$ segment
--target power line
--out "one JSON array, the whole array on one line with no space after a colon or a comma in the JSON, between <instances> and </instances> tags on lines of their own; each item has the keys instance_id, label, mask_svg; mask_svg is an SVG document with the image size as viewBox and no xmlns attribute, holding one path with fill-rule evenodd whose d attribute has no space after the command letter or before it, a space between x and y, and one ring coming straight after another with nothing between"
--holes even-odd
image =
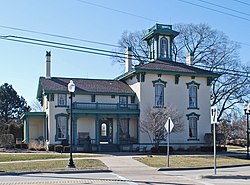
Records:
<instances>
[{"instance_id":1,"label":"power line","mask_svg":"<svg viewBox=\"0 0 250 185\"><path fill-rule=\"evenodd\" d=\"M243 20L248 21L250 22L250 19L239 16L233 14L218 10L204 6L190 2L189 2L185 0L179 0L177 1L181 1L181 2L195 6L206 9L219 13L233 17L238 18Z\"/></svg>"},{"instance_id":2,"label":"power line","mask_svg":"<svg viewBox=\"0 0 250 185\"><path fill-rule=\"evenodd\" d=\"M239 0L233 0L233 1L246 5L250 6L250 4Z\"/></svg>"},{"instance_id":3,"label":"power line","mask_svg":"<svg viewBox=\"0 0 250 185\"><path fill-rule=\"evenodd\" d=\"M124 53L120 53L112 51L102 49L92 48L81 46L63 43L49 41L31 38L25 37L16 36L10 35L6 35L8 36L0 36L0 39L5 40L11 41L28 44L43 46L72 51L84 53L86 53L98 55L112 57L126 59L126 57ZM220 73L245 77L249 78L249 72L247 71L233 70L228 69L226 70L222 68L218 67L217 67L215 72ZM197 64L193 67L198 67L210 69L209 67L201 64ZM147 59L148 58L144 56L140 56L132 55L133 59L138 60L134 57L138 57Z\"/></svg>"},{"instance_id":4,"label":"power line","mask_svg":"<svg viewBox=\"0 0 250 185\"><path fill-rule=\"evenodd\" d=\"M223 6L213 3L203 0L196 0L210 5L211 5L221 8L231 11L244 15L250 16L250 14L246 13L233 9Z\"/></svg>"},{"instance_id":5,"label":"power line","mask_svg":"<svg viewBox=\"0 0 250 185\"><path fill-rule=\"evenodd\" d=\"M94 6L105 9L120 13L125 14L131 16L132 16L146 20L152 22L157 22L159 21L149 18L134 14L119 10L108 7L94 3L89 2L82 0L76 0L78 1L82 3L83 3Z\"/></svg>"},{"instance_id":6,"label":"power line","mask_svg":"<svg viewBox=\"0 0 250 185\"><path fill-rule=\"evenodd\" d=\"M23 43L36 45L45 46L51 47L59 49L64 49L74 51L83 52L93 54L97 54L105 56L122 58L124 59L126 58L124 53L107 50L94 48L76 45L50 41L38 39L31 38L27 37L23 37L11 35L6 35L8 36L0 36L0 40L1 39L18 42ZM133 58L135 55L130 56L134 59L134 60L137 58ZM141 58L145 58L147 57L143 57Z\"/></svg>"},{"instance_id":7,"label":"power line","mask_svg":"<svg viewBox=\"0 0 250 185\"><path fill-rule=\"evenodd\" d=\"M54 34L42 32L31 30L21 28L13 27L2 25L0 25L1 28L9 29L19 31L25 32L38 34L43 35L54 37L66 39L72 40L85 42L89 43L102 45L114 47L122 47L117 45L107 43L92 41L84 39L82 39L66 36Z\"/></svg>"}]
</instances>

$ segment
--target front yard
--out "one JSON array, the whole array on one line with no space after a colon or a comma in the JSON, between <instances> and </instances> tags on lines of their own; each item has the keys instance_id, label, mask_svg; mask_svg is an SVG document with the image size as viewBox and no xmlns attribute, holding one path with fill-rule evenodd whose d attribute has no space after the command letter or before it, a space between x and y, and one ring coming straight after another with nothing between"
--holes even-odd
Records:
<instances>
[{"instance_id":1,"label":"front yard","mask_svg":"<svg viewBox=\"0 0 250 185\"><path fill-rule=\"evenodd\" d=\"M214 163L214 157L212 156L202 156L172 155L174 156L170 156L170 167L173 168L185 168L204 167L213 167ZM167 166L167 157L165 156L150 156L146 157L139 157L133 158L149 166L159 168L163 168ZM241 165L250 164L250 160L232 157L224 156L217 156L217 166L222 166Z\"/></svg>"},{"instance_id":2,"label":"front yard","mask_svg":"<svg viewBox=\"0 0 250 185\"><path fill-rule=\"evenodd\" d=\"M0 172L14 172L37 171L56 171L69 170L67 167L68 162L69 154L49 154L45 153L33 154L35 153L29 154L20 153L16 154L10 154L0 153L0 162L2 162L0 165ZM86 157L95 157L100 156L102 155L94 154L73 154L74 162L76 166L76 169L71 169L74 170L104 170L108 168L99 160L97 159L86 159Z\"/></svg>"}]
</instances>

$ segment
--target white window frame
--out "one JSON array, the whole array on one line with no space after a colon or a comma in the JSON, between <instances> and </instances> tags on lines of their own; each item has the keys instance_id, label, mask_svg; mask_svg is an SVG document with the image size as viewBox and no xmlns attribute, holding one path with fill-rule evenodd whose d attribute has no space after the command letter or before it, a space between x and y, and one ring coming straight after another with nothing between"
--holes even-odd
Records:
<instances>
[{"instance_id":1,"label":"white window frame","mask_svg":"<svg viewBox=\"0 0 250 185\"><path fill-rule=\"evenodd\" d=\"M58 94L58 106L67 106L67 95L65 94Z\"/></svg>"}]
</instances>

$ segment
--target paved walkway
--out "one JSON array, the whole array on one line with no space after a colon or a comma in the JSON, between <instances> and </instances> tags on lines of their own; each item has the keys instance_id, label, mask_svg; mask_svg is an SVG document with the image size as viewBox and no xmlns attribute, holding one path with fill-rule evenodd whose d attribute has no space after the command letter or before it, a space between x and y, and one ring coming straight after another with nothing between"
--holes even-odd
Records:
<instances>
[{"instance_id":1,"label":"paved walkway","mask_svg":"<svg viewBox=\"0 0 250 185\"><path fill-rule=\"evenodd\" d=\"M136 184L146 184L157 185L155 184L162 185L166 184L170 185L172 184L187 185L194 185L203 184L189 179L178 176L169 174L165 174L161 172L157 171L157 169L155 168L149 167L133 159L132 156L113 156L111 157L100 157L99 159L106 164L113 173L118 174L118 175L123 177L131 182L131 183Z\"/></svg>"}]
</instances>

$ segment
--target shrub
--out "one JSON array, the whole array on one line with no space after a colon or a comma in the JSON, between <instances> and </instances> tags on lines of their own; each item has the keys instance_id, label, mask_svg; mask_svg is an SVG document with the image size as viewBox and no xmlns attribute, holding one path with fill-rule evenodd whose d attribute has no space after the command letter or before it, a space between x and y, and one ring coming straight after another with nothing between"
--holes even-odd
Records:
<instances>
[{"instance_id":1,"label":"shrub","mask_svg":"<svg viewBox=\"0 0 250 185\"><path fill-rule=\"evenodd\" d=\"M12 134L4 134L0 135L0 146L6 148L13 148L15 145L14 135Z\"/></svg>"},{"instance_id":2,"label":"shrub","mask_svg":"<svg viewBox=\"0 0 250 185\"><path fill-rule=\"evenodd\" d=\"M58 152L62 153L63 147L63 145L55 145L54 147L54 151L57 152Z\"/></svg>"},{"instance_id":3,"label":"shrub","mask_svg":"<svg viewBox=\"0 0 250 185\"><path fill-rule=\"evenodd\" d=\"M36 140L31 140L28 145L28 149L32 150L45 151L46 151L47 147L47 146L46 142L44 142Z\"/></svg>"}]
</instances>

